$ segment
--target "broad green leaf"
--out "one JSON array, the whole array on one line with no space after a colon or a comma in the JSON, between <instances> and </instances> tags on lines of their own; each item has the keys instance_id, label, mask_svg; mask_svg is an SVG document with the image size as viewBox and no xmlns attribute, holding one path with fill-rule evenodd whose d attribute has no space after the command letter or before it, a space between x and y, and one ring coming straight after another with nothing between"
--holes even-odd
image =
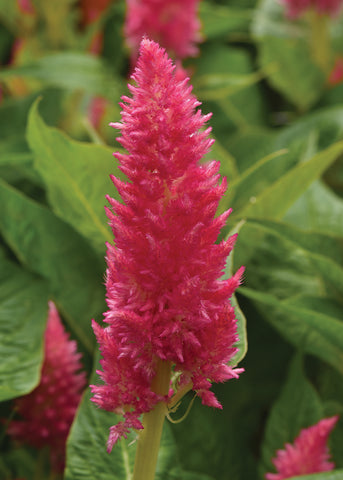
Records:
<instances>
[{"instance_id":1,"label":"broad green leaf","mask_svg":"<svg viewBox=\"0 0 343 480\"><path fill-rule=\"evenodd\" d=\"M20 66L13 66L2 69L0 73L0 80L7 80L13 77L19 77L38 80L47 86L51 86L69 89L83 90L89 93L97 95L101 95L112 100L120 97L120 92L124 90L124 85L121 84L119 78L115 77L107 65L100 58L90 54L70 51L52 53L44 57L38 59L33 63Z\"/></svg>"},{"instance_id":2,"label":"broad green leaf","mask_svg":"<svg viewBox=\"0 0 343 480\"><path fill-rule=\"evenodd\" d=\"M295 250L299 255L299 252L312 264L315 270L315 276L321 277L325 283L328 294L332 295L336 294L337 298L342 298L343 288L343 252L341 239L336 237L314 232L305 232L284 223L265 220L259 220L253 219L248 221L249 225L256 226L259 231L271 234L270 241L274 245L276 238L284 243L288 248L289 256L294 255ZM270 269L266 268L266 272L274 268L273 265Z\"/></svg>"},{"instance_id":3,"label":"broad green leaf","mask_svg":"<svg viewBox=\"0 0 343 480\"><path fill-rule=\"evenodd\" d=\"M117 162L113 159L112 150L103 146L78 142L72 140L59 130L46 126L38 112L38 102L33 105L29 117L27 135L28 141L35 158L34 165L46 185L49 201L55 213L86 237L100 254L104 255L106 250L105 243L113 240L104 208L107 203L105 197L107 193L119 199L118 193L109 177L110 173L123 178L117 167Z\"/></svg>"},{"instance_id":4,"label":"broad green leaf","mask_svg":"<svg viewBox=\"0 0 343 480\"><path fill-rule=\"evenodd\" d=\"M110 427L119 421L119 417L112 413L100 409L90 400L91 396L89 388L83 398L69 435L67 446L67 458L65 474L65 480L92 480L101 476L101 480L131 480L131 476L133 468L136 443L129 445L134 439L134 435L130 435L129 440L122 440L115 446L109 455L106 449L108 436ZM94 373L89 383L95 383L99 381ZM99 358L97 356L95 364L97 368Z\"/></svg>"},{"instance_id":5,"label":"broad green leaf","mask_svg":"<svg viewBox=\"0 0 343 480\"><path fill-rule=\"evenodd\" d=\"M298 477L292 477L292 479L290 480L343 480L343 471L342 469L340 470L336 470L327 472L323 472L314 474L297 476Z\"/></svg>"},{"instance_id":6,"label":"broad green leaf","mask_svg":"<svg viewBox=\"0 0 343 480\"><path fill-rule=\"evenodd\" d=\"M297 355L293 360L290 367L287 380L278 399L274 404L267 422L264 439L262 446L262 463L261 467L264 475L268 471L274 471L274 467L271 461L275 456L277 450L284 447L285 443L292 443L299 433L301 429L317 423L324 415L320 399L313 387L306 378L303 371L302 358Z\"/></svg>"},{"instance_id":7,"label":"broad green leaf","mask_svg":"<svg viewBox=\"0 0 343 480\"><path fill-rule=\"evenodd\" d=\"M252 16L252 11L247 9L226 7L226 5L220 5L204 1L199 3L199 11L203 26L203 34L209 38L213 38L227 34L238 30L239 32L248 30Z\"/></svg>"},{"instance_id":8,"label":"broad green leaf","mask_svg":"<svg viewBox=\"0 0 343 480\"><path fill-rule=\"evenodd\" d=\"M234 211L236 211L250 201L252 197L255 197L267 187L271 182L277 178L276 173L281 169L280 164L284 165L285 164L280 157L286 154L287 150L283 149L272 153L264 157L246 170L237 178L230 182L228 194L222 200L221 204L223 209L228 208L230 204ZM277 164L277 168L273 168L275 164Z\"/></svg>"},{"instance_id":9,"label":"broad green leaf","mask_svg":"<svg viewBox=\"0 0 343 480\"><path fill-rule=\"evenodd\" d=\"M262 0L257 8L252 28L257 43L259 54L259 62L262 68L270 69L272 65L276 70L268 78L269 82L301 110L306 110L319 98L325 83L325 74L317 63L311 50L309 34L311 30L304 22L287 19L284 5L273 0Z\"/></svg>"},{"instance_id":10,"label":"broad green leaf","mask_svg":"<svg viewBox=\"0 0 343 480\"><path fill-rule=\"evenodd\" d=\"M260 72L253 72L255 73L247 74L223 73L198 75L196 78L195 86L197 90L197 94L205 101L214 100L221 101L226 97L231 96L253 85L262 80L265 75Z\"/></svg>"},{"instance_id":11,"label":"broad green leaf","mask_svg":"<svg viewBox=\"0 0 343 480\"><path fill-rule=\"evenodd\" d=\"M39 176L33 168L33 156L24 140L20 140L20 138L13 139L13 137L8 140L0 142L0 177L7 181L9 183L16 183L21 179L26 179L37 185L41 185L41 180Z\"/></svg>"},{"instance_id":12,"label":"broad green leaf","mask_svg":"<svg viewBox=\"0 0 343 480\"><path fill-rule=\"evenodd\" d=\"M325 295L325 282L311 261L308 253L299 247L295 248L293 244L283 237L271 233L260 225L250 220L245 223L240 233L235 247L234 270L243 264L246 268L244 285L254 289L270 293L280 299L284 299L301 294L306 295L321 296Z\"/></svg>"},{"instance_id":13,"label":"broad green leaf","mask_svg":"<svg viewBox=\"0 0 343 480\"><path fill-rule=\"evenodd\" d=\"M338 142L330 147L320 152L306 162L298 164L265 190L249 205L244 208L239 214L240 217L248 217L272 219L280 219L300 196L310 186L312 182L319 178L324 171L335 161L338 155L342 153L343 149L343 142Z\"/></svg>"},{"instance_id":14,"label":"broad green leaf","mask_svg":"<svg viewBox=\"0 0 343 480\"><path fill-rule=\"evenodd\" d=\"M284 216L284 220L292 224L299 225L306 230L322 231L328 234L343 236L343 222L338 219L343 218L343 200L335 194L321 181L316 181L310 187L294 204Z\"/></svg>"},{"instance_id":15,"label":"broad green leaf","mask_svg":"<svg viewBox=\"0 0 343 480\"><path fill-rule=\"evenodd\" d=\"M314 134L317 136L318 149L322 149L326 148L343 137L343 108L340 104L336 106L322 109L300 117L285 128L282 129L275 138L274 149L291 148L292 144L298 143L305 144L310 136Z\"/></svg>"},{"instance_id":16,"label":"broad green leaf","mask_svg":"<svg viewBox=\"0 0 343 480\"><path fill-rule=\"evenodd\" d=\"M291 298L289 301L281 300L271 294L258 291L245 287L239 289L240 293L253 301L257 306L260 312L286 339L296 346L302 349L306 352L314 355L331 365L341 373L343 374L343 324L342 320L329 313L327 314L319 312L308 305L307 302L303 306L299 297L293 305Z\"/></svg>"},{"instance_id":17,"label":"broad green leaf","mask_svg":"<svg viewBox=\"0 0 343 480\"><path fill-rule=\"evenodd\" d=\"M63 314L78 337L88 348L92 350L93 338L90 323L92 317L100 314L104 309L103 267L88 244L69 226L53 215L51 211L24 196L4 182L0 180L0 202L2 209L0 220L0 229L1 233L20 261L31 270L45 278L50 282L51 290Z\"/></svg>"},{"instance_id":18,"label":"broad green leaf","mask_svg":"<svg viewBox=\"0 0 343 480\"><path fill-rule=\"evenodd\" d=\"M0 263L0 355L1 359L0 368L0 401L11 399L28 393L39 383L40 373L43 357L43 340L48 308L48 288L46 282L31 273L25 271L11 262L1 258Z\"/></svg>"},{"instance_id":19,"label":"broad green leaf","mask_svg":"<svg viewBox=\"0 0 343 480\"><path fill-rule=\"evenodd\" d=\"M241 309L240 308L235 294L233 294L231 298L231 304L235 310L236 317L237 321L237 333L239 338L236 344L238 350L234 357L230 360L230 365L235 366L244 358L247 352L248 346L246 326L246 319ZM230 278L233 274L233 263L234 249L228 258L224 274L224 278ZM234 229L230 231L229 236L239 232L243 226L243 222L240 222Z\"/></svg>"},{"instance_id":20,"label":"broad green leaf","mask_svg":"<svg viewBox=\"0 0 343 480\"><path fill-rule=\"evenodd\" d=\"M91 393L89 389L84 396L70 432L67 445L67 462L65 474L65 480L92 480L100 475L102 480L131 480L134 465L136 445L136 433L131 433L127 440L123 439L117 443L109 455L106 450L107 441L110 427L122 419L113 413L102 410L91 401ZM170 432L169 426L165 423L163 432L156 471L156 480L193 480L194 476L190 473L181 470L176 457L176 447ZM95 370L90 380L91 384L100 382ZM94 366L98 369L99 355L96 355ZM200 475L199 480L211 480L210 477Z\"/></svg>"},{"instance_id":21,"label":"broad green leaf","mask_svg":"<svg viewBox=\"0 0 343 480\"><path fill-rule=\"evenodd\" d=\"M24 132L26 127L28 114L33 101L41 95L43 98L40 111L45 121L49 124L55 124L61 113L61 106L62 94L61 90L54 88L48 88L22 98L11 98L3 101L0 105L0 140L12 141L22 145L24 141Z\"/></svg>"},{"instance_id":22,"label":"broad green leaf","mask_svg":"<svg viewBox=\"0 0 343 480\"><path fill-rule=\"evenodd\" d=\"M202 48L201 56L196 60L196 72L192 78L192 82L196 94L201 100L205 100L204 105L204 111L214 113L210 121L216 136L225 147L230 151L230 144L227 139L230 131L246 127L251 124L260 124L264 122L265 108L259 86L255 83L261 79L260 73L256 73L250 57L244 51L234 48L216 44L205 44Z\"/></svg>"}]
</instances>

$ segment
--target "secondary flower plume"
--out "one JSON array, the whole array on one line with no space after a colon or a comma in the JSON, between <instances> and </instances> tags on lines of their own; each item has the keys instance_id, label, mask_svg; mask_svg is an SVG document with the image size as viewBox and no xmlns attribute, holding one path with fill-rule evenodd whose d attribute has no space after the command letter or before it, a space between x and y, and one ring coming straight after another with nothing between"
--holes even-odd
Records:
<instances>
[{"instance_id":1,"label":"secondary flower plume","mask_svg":"<svg viewBox=\"0 0 343 480\"><path fill-rule=\"evenodd\" d=\"M295 440L293 444L286 444L284 450L278 450L275 458L272 460L276 468L278 473L270 473L266 474L266 480L282 480L297 476L333 470L335 464L329 461L330 454L327 444L329 435L338 421L338 416L323 419L313 426L303 429Z\"/></svg>"},{"instance_id":2,"label":"secondary flower plume","mask_svg":"<svg viewBox=\"0 0 343 480\"><path fill-rule=\"evenodd\" d=\"M77 353L77 346L75 341L69 340L69 336L65 331L53 302L49 302L49 314L45 333L44 356L40 383L31 393L15 400L16 410L21 419L12 421L8 429L8 433L19 442L28 444L38 448L49 446L52 468L58 472L64 470L66 440L80 400L82 391L86 384L85 373L79 371L82 367L80 360L81 354Z\"/></svg>"},{"instance_id":3,"label":"secondary flower plume","mask_svg":"<svg viewBox=\"0 0 343 480\"><path fill-rule=\"evenodd\" d=\"M292 18L298 17L308 10L313 10L320 14L335 16L339 11L343 4L342 0L283 0L287 7L288 15Z\"/></svg>"},{"instance_id":4,"label":"secondary flower plume","mask_svg":"<svg viewBox=\"0 0 343 480\"><path fill-rule=\"evenodd\" d=\"M132 54L132 64L134 65L137 58L140 42L145 35L157 42L168 51L169 55L180 60L190 56L194 56L198 50L196 44L201 41L200 28L200 23L197 13L199 0L127 0L127 8L125 28L125 35L127 42Z\"/></svg>"},{"instance_id":5,"label":"secondary flower plume","mask_svg":"<svg viewBox=\"0 0 343 480\"><path fill-rule=\"evenodd\" d=\"M200 104L192 94L187 79L179 82L174 75L175 68L163 49L152 41L143 38L137 67L132 77L137 86L128 85L133 97L122 97L122 123L111 124L123 134L118 140L129 154L116 154L128 182L111 177L124 203L120 203L108 196L111 207L107 213L115 239L115 245L108 244L106 281L108 310L105 314L106 329L93 322L93 326L103 357L101 363L103 370L98 372L105 384L92 386L93 401L103 408L124 416L124 421L111 428L108 445L109 451L115 442L131 428L142 429L139 415L152 409L156 403L168 400L151 389L158 362L170 362L174 376L180 375L174 390L188 383L207 406L220 407L220 403L210 390L211 382L221 382L237 376L243 369L234 369L227 364L237 351L235 345L237 338L235 313L228 300L241 281L242 268L232 278L221 280L226 259L233 247L237 235L214 244L231 211L214 218L218 204L226 189L226 180L220 181L219 162L199 163L213 142L208 136L211 128L203 129L210 115L203 116L196 107Z\"/></svg>"}]
</instances>

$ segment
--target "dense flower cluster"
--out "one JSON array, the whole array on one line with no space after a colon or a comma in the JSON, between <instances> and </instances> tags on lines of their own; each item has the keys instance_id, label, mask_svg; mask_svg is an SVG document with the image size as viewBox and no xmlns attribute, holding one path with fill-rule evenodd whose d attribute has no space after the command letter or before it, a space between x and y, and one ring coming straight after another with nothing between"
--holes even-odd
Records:
<instances>
[{"instance_id":1,"label":"dense flower cluster","mask_svg":"<svg viewBox=\"0 0 343 480\"><path fill-rule=\"evenodd\" d=\"M301 15L308 10L312 9L316 11L320 14L323 14L335 16L339 11L342 6L343 2L342 0L283 0L287 6L288 14L291 18L297 17Z\"/></svg>"},{"instance_id":2,"label":"dense flower cluster","mask_svg":"<svg viewBox=\"0 0 343 480\"><path fill-rule=\"evenodd\" d=\"M115 246L108 244L106 281L108 310L104 316L108 326L104 329L92 322L103 357L101 363L103 370L98 372L105 384L92 386L93 401L103 408L124 415L125 421L111 428L109 448L131 428L142 428L138 415L148 411L163 398L152 391L151 384L159 361L170 362L176 372L180 372L179 385L190 384L206 405L222 407L211 390L211 382L221 382L237 376L243 369L234 369L227 364L237 351L235 345L237 338L235 312L228 300L239 284L243 269L239 270L233 277L225 280L221 279L227 258L234 245L236 234L216 245L216 240L231 211L214 218L218 204L226 189L225 179L220 183L219 162L199 163L213 142L208 136L211 128L203 129L209 116L195 110L199 104L186 81L178 81L174 74L175 68L163 49L152 41L145 39L141 42L140 56L133 78L138 86L128 85L133 97L123 97L122 123L112 124L123 133L118 140L130 154L116 154L122 171L127 175L127 183L111 177L125 204L120 203L108 196L112 209L107 212L115 239Z\"/></svg>"},{"instance_id":3,"label":"dense flower cluster","mask_svg":"<svg viewBox=\"0 0 343 480\"><path fill-rule=\"evenodd\" d=\"M173 57L181 60L187 57L195 55L198 51L196 44L201 40L200 29L200 22L197 15L199 0L127 0L127 10L125 28L125 35L127 42L132 54L132 64L134 65L137 58L140 42L145 35L160 44Z\"/></svg>"},{"instance_id":4,"label":"dense flower cluster","mask_svg":"<svg viewBox=\"0 0 343 480\"><path fill-rule=\"evenodd\" d=\"M82 391L86 383L85 372L79 372L82 366L80 360L81 354L77 353L77 346L75 341L69 340L69 336L65 331L53 302L49 302L49 314L45 333L44 356L40 382L38 386L29 394L15 400L16 410L21 419L12 421L8 429L8 433L19 442L28 444L38 448L48 446L52 449L50 453L52 468L57 471L63 471L65 459L65 446L70 427L74 418L76 410L80 400Z\"/></svg>"},{"instance_id":5,"label":"dense flower cluster","mask_svg":"<svg viewBox=\"0 0 343 480\"><path fill-rule=\"evenodd\" d=\"M323 419L316 424L308 428L303 429L295 440L293 445L287 443L284 450L278 450L273 462L278 472L277 474L270 473L266 474L266 480L282 480L302 475L329 471L334 468L334 463L328 461L330 456L327 444L328 438L338 420L338 416Z\"/></svg>"}]
</instances>

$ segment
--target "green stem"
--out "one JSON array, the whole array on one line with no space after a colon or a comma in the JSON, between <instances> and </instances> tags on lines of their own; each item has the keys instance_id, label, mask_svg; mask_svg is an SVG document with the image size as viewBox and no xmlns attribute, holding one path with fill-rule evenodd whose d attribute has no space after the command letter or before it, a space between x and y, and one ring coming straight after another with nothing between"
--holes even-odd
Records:
<instances>
[{"instance_id":1,"label":"green stem","mask_svg":"<svg viewBox=\"0 0 343 480\"><path fill-rule=\"evenodd\" d=\"M167 407L165 402L159 402L154 409L143 415L143 425L144 429L140 432L138 440L133 476L132 480L154 480L157 460L164 420L167 412ZM171 373L171 368L170 363L159 360L156 375L153 379L151 389L156 393L162 395L167 395L169 389Z\"/></svg>"},{"instance_id":2,"label":"green stem","mask_svg":"<svg viewBox=\"0 0 343 480\"><path fill-rule=\"evenodd\" d=\"M309 17L311 32L311 36L310 38L312 54L315 61L320 68L325 72L327 72L330 64L331 44L330 39L329 24L329 20L327 15L317 13L314 11L309 13Z\"/></svg>"}]
</instances>

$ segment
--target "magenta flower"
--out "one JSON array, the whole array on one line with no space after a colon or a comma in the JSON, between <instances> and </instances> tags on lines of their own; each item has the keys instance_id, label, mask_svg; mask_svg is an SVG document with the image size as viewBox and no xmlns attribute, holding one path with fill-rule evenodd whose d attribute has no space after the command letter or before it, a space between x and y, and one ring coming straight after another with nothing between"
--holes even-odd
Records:
<instances>
[{"instance_id":1,"label":"magenta flower","mask_svg":"<svg viewBox=\"0 0 343 480\"><path fill-rule=\"evenodd\" d=\"M312 9L316 11L317 13L322 14L334 16L337 15L343 3L342 0L283 0L287 7L287 12L290 18L296 18L304 13L308 10Z\"/></svg>"},{"instance_id":2,"label":"magenta flower","mask_svg":"<svg viewBox=\"0 0 343 480\"><path fill-rule=\"evenodd\" d=\"M284 450L278 450L275 457L272 461L277 469L278 473L266 473L266 480L282 480L297 476L334 470L334 462L329 462L329 450L327 444L329 435L338 421L338 415L334 417L323 419L316 424L310 427L301 430L300 434L295 440L293 445L287 443Z\"/></svg>"},{"instance_id":3,"label":"magenta flower","mask_svg":"<svg viewBox=\"0 0 343 480\"><path fill-rule=\"evenodd\" d=\"M77 346L75 341L69 340L69 336L65 331L53 302L49 302L49 314L45 333L44 358L40 383L31 393L15 400L15 408L21 419L12 421L8 429L8 433L19 442L28 444L38 448L49 446L52 469L58 472L63 471L65 460L65 449L67 437L86 382L85 373L79 371L82 367L80 360L81 354L77 353Z\"/></svg>"},{"instance_id":4,"label":"magenta flower","mask_svg":"<svg viewBox=\"0 0 343 480\"><path fill-rule=\"evenodd\" d=\"M127 0L127 9L125 27L125 36L129 47L131 51L131 57L132 65L135 65L141 40L145 35L157 42L168 51L171 56L177 59L181 60L187 57L196 55L198 50L196 44L201 41L200 28L200 22L197 15L199 0Z\"/></svg>"},{"instance_id":5,"label":"magenta flower","mask_svg":"<svg viewBox=\"0 0 343 480\"><path fill-rule=\"evenodd\" d=\"M237 338L235 312L228 300L239 284L243 267L231 279L221 280L226 259L233 247L237 235L219 243L215 242L231 211L214 218L218 204L226 189L226 180L220 181L219 162L199 163L214 141L208 138L211 128L203 128L211 115L202 116L187 80L179 81L174 74L175 68L163 49L152 41L144 39L141 44L139 60L133 78L138 86L128 85L133 97L123 97L122 123L111 124L121 130L122 136L118 140L130 154L116 154L122 171L127 175L127 183L111 177L125 204L120 203L108 196L112 209L107 212L115 239L115 246L108 244L106 281L108 310L105 314L106 328L102 329L96 322L92 323L103 357L101 363L103 370L98 372L105 384L92 387L94 402L104 409L124 415L124 421L111 428L108 446L110 451L115 442L131 428L142 429L139 414L150 411L156 403L168 399L152 391L151 384L159 361L169 362L178 381L169 394L187 384L201 397L203 404L221 408L220 404L210 389L212 382L222 382L231 378L237 378L242 369L235 369L227 364L237 351L235 345Z\"/></svg>"}]
</instances>

